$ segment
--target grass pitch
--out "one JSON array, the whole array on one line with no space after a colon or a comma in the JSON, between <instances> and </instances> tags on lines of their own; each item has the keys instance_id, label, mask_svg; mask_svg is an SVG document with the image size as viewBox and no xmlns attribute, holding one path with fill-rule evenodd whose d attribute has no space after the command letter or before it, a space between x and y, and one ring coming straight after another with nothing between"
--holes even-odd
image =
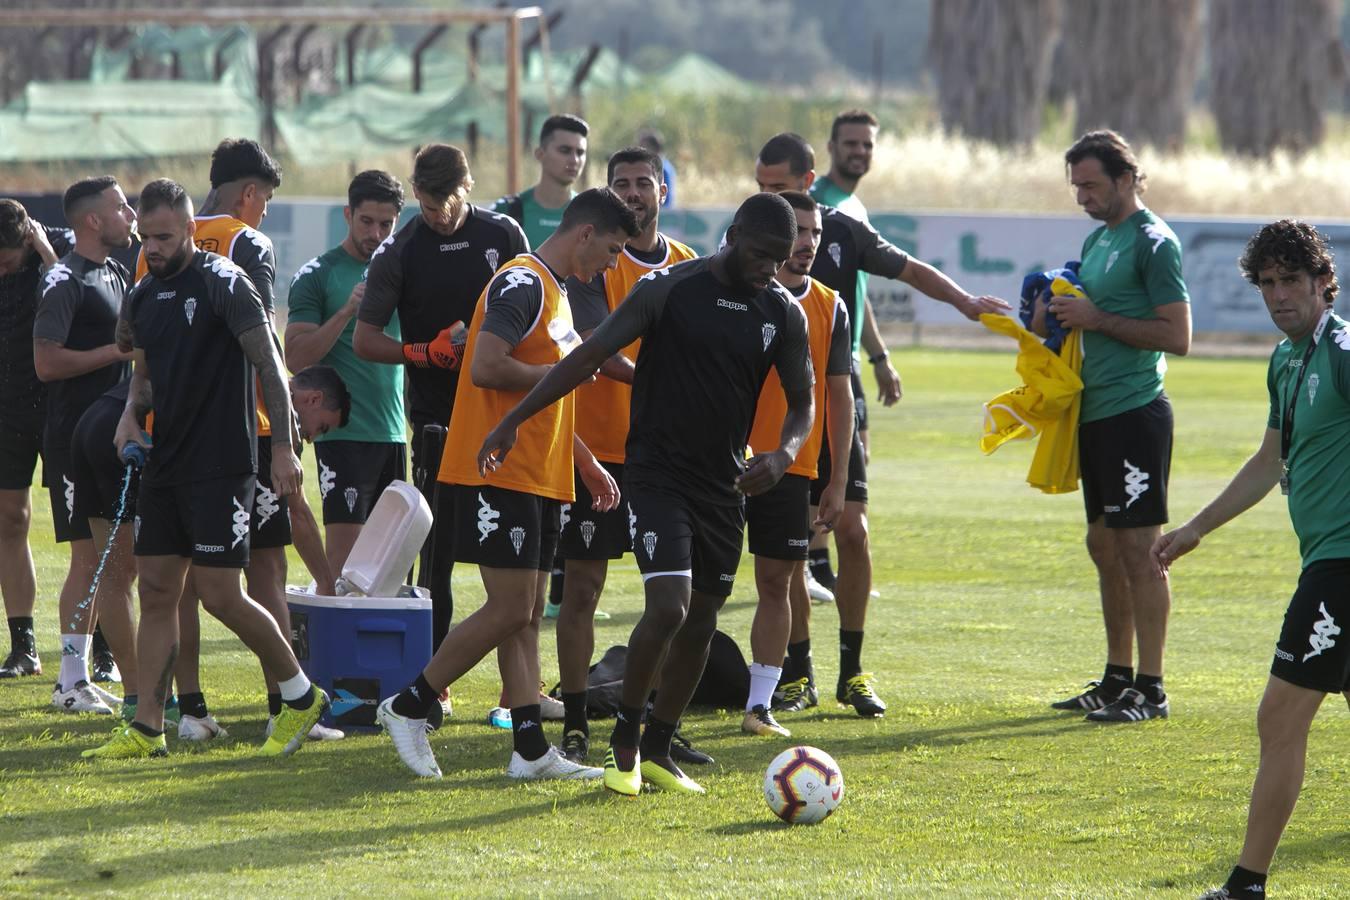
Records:
<instances>
[{"instance_id":1,"label":"grass pitch","mask_svg":"<svg viewBox=\"0 0 1350 900\"><path fill-rule=\"evenodd\" d=\"M833 705L838 619L830 606L814 607L815 659L825 703L808 713L784 718L792 741L752 738L739 732L739 715L698 710L686 719L686 734L718 759L710 771L694 771L709 796L616 798L590 784L515 784L504 777L510 737L483 724L499 686L491 660L453 688L457 716L432 741L447 777L436 784L413 779L382 736L357 736L276 762L256 755L265 718L260 673L235 639L210 620L204 636L204 680L214 714L231 730L228 741L200 749L171 740L168 760L91 764L77 754L105 737L108 721L52 712L49 677L0 684L0 893L38 897L136 890L161 895L618 895L803 896L907 894L923 897L1192 897L1223 879L1237 855L1257 756L1254 716L1285 604L1299 571L1296 545L1278 494L1217 534L1176 567L1168 678L1174 718L1130 726L1094 726L1046 706L1100 673L1104 650L1093 569L1082 546L1081 496L1044 497L1022 484L1031 449L1013 445L986 459L976 449L983 401L1013 384L1012 354L898 352L907 395L898 409L873 412L872 520L877 589L863 656L891 710L883 720L865 721ZM1222 486L1260 439L1265 420L1264 362L1183 359L1168 376L1178 426L1171 506L1176 522L1190 515ZM1350 718L1343 700L1331 697L1313 729L1306 789L1275 863L1270 889L1277 898L1350 896L1350 834L1345 809L1350 767ZM758 784L769 759L792 742L819 745L841 762L847 793L837 814L816 827L782 825L764 805ZM39 645L51 675L58 661L54 606L65 555L53 546L43 498L32 530L39 567ZM598 647L624 642L640 610L640 582L628 561L616 567L601 606L615 617L598 625ZM747 647L754 587L747 560L722 626ZM456 570L458 617L481 602L481 587L471 567ZM556 673L552 630L544 626L545 672ZM598 722L592 734L602 746L609 727Z\"/></svg>"}]
</instances>

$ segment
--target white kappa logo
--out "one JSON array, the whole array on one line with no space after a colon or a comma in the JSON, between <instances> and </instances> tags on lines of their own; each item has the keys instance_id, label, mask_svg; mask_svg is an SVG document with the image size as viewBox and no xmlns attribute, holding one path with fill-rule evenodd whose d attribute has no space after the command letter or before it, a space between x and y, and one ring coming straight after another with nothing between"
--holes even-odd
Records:
<instances>
[{"instance_id":1,"label":"white kappa logo","mask_svg":"<svg viewBox=\"0 0 1350 900\"><path fill-rule=\"evenodd\" d=\"M564 503L560 505L560 518L559 527L560 531L566 528L571 519L570 511L572 507L572 503Z\"/></svg>"},{"instance_id":2,"label":"white kappa logo","mask_svg":"<svg viewBox=\"0 0 1350 900\"><path fill-rule=\"evenodd\" d=\"M1303 662L1307 662L1312 657L1321 655L1323 651L1332 649L1336 643L1333 638L1341 633L1341 629L1336 623L1325 607L1325 603L1321 603L1318 608L1324 618L1314 623L1313 632L1308 639L1312 650L1303 657Z\"/></svg>"},{"instance_id":3,"label":"white kappa logo","mask_svg":"<svg viewBox=\"0 0 1350 900\"><path fill-rule=\"evenodd\" d=\"M255 512L259 519L258 528L264 527L273 515L279 511L279 496L272 489L259 483L255 497Z\"/></svg>"},{"instance_id":4,"label":"white kappa logo","mask_svg":"<svg viewBox=\"0 0 1350 900\"><path fill-rule=\"evenodd\" d=\"M292 288L301 277L320 268L320 261L318 257L314 257L302 265L297 271L293 277L291 283Z\"/></svg>"},{"instance_id":5,"label":"white kappa logo","mask_svg":"<svg viewBox=\"0 0 1350 900\"><path fill-rule=\"evenodd\" d=\"M72 273L70 267L61 262L56 262L47 271L43 279L43 288L42 293L44 297L50 290L71 277Z\"/></svg>"},{"instance_id":6,"label":"white kappa logo","mask_svg":"<svg viewBox=\"0 0 1350 900\"><path fill-rule=\"evenodd\" d=\"M240 542L246 539L249 534L249 511L238 498L232 498L234 509L232 520L232 530L234 537L231 548L238 546Z\"/></svg>"},{"instance_id":7,"label":"white kappa logo","mask_svg":"<svg viewBox=\"0 0 1350 900\"><path fill-rule=\"evenodd\" d=\"M1342 350L1350 351L1350 328L1343 326L1333 331L1333 338L1338 347Z\"/></svg>"},{"instance_id":8,"label":"white kappa logo","mask_svg":"<svg viewBox=\"0 0 1350 900\"><path fill-rule=\"evenodd\" d=\"M64 484L64 497L67 513L67 522L74 518L74 483L69 479L62 475L62 480Z\"/></svg>"},{"instance_id":9,"label":"white kappa logo","mask_svg":"<svg viewBox=\"0 0 1350 900\"><path fill-rule=\"evenodd\" d=\"M832 260L836 268L841 267L841 260L842 256L840 244L836 242L831 242L827 248L827 253Z\"/></svg>"},{"instance_id":10,"label":"white kappa logo","mask_svg":"<svg viewBox=\"0 0 1350 900\"><path fill-rule=\"evenodd\" d=\"M319 463L319 488L321 496L321 500L325 500L328 495L335 486L336 472L321 461Z\"/></svg>"},{"instance_id":11,"label":"white kappa logo","mask_svg":"<svg viewBox=\"0 0 1350 900\"><path fill-rule=\"evenodd\" d=\"M184 302L184 314L190 327L192 325L197 305L196 298L187 298Z\"/></svg>"},{"instance_id":12,"label":"white kappa logo","mask_svg":"<svg viewBox=\"0 0 1350 900\"><path fill-rule=\"evenodd\" d=\"M1149 240L1153 242L1152 252L1156 254L1157 249L1172 236L1169 230L1160 223L1149 222L1141 225L1141 229Z\"/></svg>"},{"instance_id":13,"label":"white kappa logo","mask_svg":"<svg viewBox=\"0 0 1350 900\"><path fill-rule=\"evenodd\" d=\"M630 538L630 544L634 544L636 540L636 531L637 515L632 511L631 503L627 503Z\"/></svg>"},{"instance_id":14,"label":"white kappa logo","mask_svg":"<svg viewBox=\"0 0 1350 900\"><path fill-rule=\"evenodd\" d=\"M349 513L354 512L354 508L359 495L357 488L353 486L345 488L343 494Z\"/></svg>"},{"instance_id":15,"label":"white kappa logo","mask_svg":"<svg viewBox=\"0 0 1350 900\"><path fill-rule=\"evenodd\" d=\"M776 334L776 326L767 322L762 327L763 350L767 351Z\"/></svg>"},{"instance_id":16,"label":"white kappa logo","mask_svg":"<svg viewBox=\"0 0 1350 900\"><path fill-rule=\"evenodd\" d=\"M484 256L490 268L495 272L498 267L499 261L499 251L494 248L484 249Z\"/></svg>"},{"instance_id":17,"label":"white kappa logo","mask_svg":"<svg viewBox=\"0 0 1350 900\"><path fill-rule=\"evenodd\" d=\"M477 516L478 521L477 525L480 535L480 544L484 543L489 535L498 529L496 521L500 516L500 512L491 507L480 492L477 497L480 507Z\"/></svg>"},{"instance_id":18,"label":"white kappa logo","mask_svg":"<svg viewBox=\"0 0 1350 900\"><path fill-rule=\"evenodd\" d=\"M1148 482L1150 475L1129 463L1127 459L1123 461L1126 472L1124 480L1125 486L1125 491L1130 498L1125 505L1126 510L1144 494L1149 488Z\"/></svg>"},{"instance_id":19,"label":"white kappa logo","mask_svg":"<svg viewBox=\"0 0 1350 900\"><path fill-rule=\"evenodd\" d=\"M509 538L517 556L520 555L526 535L526 530L520 526L515 526L510 529L509 534Z\"/></svg>"},{"instance_id":20,"label":"white kappa logo","mask_svg":"<svg viewBox=\"0 0 1350 900\"><path fill-rule=\"evenodd\" d=\"M1308 377L1308 399L1309 405L1315 404L1315 399L1320 379L1318 373L1311 373Z\"/></svg>"},{"instance_id":21,"label":"white kappa logo","mask_svg":"<svg viewBox=\"0 0 1350 900\"><path fill-rule=\"evenodd\" d=\"M518 267L509 270L503 274L507 284L502 290L503 294L510 290L522 285L531 286L535 285L535 277L533 272L528 269L522 267Z\"/></svg>"},{"instance_id":22,"label":"white kappa logo","mask_svg":"<svg viewBox=\"0 0 1350 900\"><path fill-rule=\"evenodd\" d=\"M222 256L215 256L210 262L208 270L223 280L228 280L228 289L232 294L235 284L239 277L246 273L229 259Z\"/></svg>"},{"instance_id":23,"label":"white kappa logo","mask_svg":"<svg viewBox=\"0 0 1350 900\"><path fill-rule=\"evenodd\" d=\"M596 531L596 523L591 520L584 520L579 524L579 529L584 542L585 547L589 549Z\"/></svg>"},{"instance_id":24,"label":"white kappa logo","mask_svg":"<svg viewBox=\"0 0 1350 900\"><path fill-rule=\"evenodd\" d=\"M658 539L657 533L651 531L646 531L643 536L643 545L650 560L654 558L654 552Z\"/></svg>"}]
</instances>

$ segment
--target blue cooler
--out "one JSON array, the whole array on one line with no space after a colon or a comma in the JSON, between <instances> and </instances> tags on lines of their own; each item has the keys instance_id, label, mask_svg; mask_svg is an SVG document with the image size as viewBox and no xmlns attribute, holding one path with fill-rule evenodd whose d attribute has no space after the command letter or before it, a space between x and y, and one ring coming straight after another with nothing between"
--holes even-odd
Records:
<instances>
[{"instance_id":1,"label":"blue cooler","mask_svg":"<svg viewBox=\"0 0 1350 900\"><path fill-rule=\"evenodd\" d=\"M290 613L292 646L304 673L330 695L331 709L321 721L326 725L344 730L377 730L376 710L380 701L412 683L431 658L432 604L427 590L405 586L394 597L322 596L288 586L287 600Z\"/></svg>"}]
</instances>

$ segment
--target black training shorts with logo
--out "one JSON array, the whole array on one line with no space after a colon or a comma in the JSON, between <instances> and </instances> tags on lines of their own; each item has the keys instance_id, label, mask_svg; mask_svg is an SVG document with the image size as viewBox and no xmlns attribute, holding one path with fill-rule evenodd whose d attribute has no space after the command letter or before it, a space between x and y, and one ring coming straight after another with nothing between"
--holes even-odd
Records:
<instances>
[{"instance_id":1,"label":"black training shorts with logo","mask_svg":"<svg viewBox=\"0 0 1350 900\"><path fill-rule=\"evenodd\" d=\"M1296 590L1290 601L1275 651L1270 674L1300 687L1328 693L1338 693L1350 690L1350 599L1350 559L1315 560L1302 571Z\"/></svg>"},{"instance_id":2,"label":"black training shorts with logo","mask_svg":"<svg viewBox=\"0 0 1350 900\"><path fill-rule=\"evenodd\" d=\"M509 569L532 569L542 572L550 572L557 548L560 526L560 502L550 498L488 485L455 485L453 507L454 524L453 537L456 561L474 563L482 567Z\"/></svg>"},{"instance_id":3,"label":"black training shorts with logo","mask_svg":"<svg viewBox=\"0 0 1350 900\"><path fill-rule=\"evenodd\" d=\"M140 556L172 555L191 558L193 565L217 567L244 568L249 563L251 511L256 477L250 473L174 484L158 484L151 480L142 479L135 521L135 555Z\"/></svg>"},{"instance_id":4,"label":"black training shorts with logo","mask_svg":"<svg viewBox=\"0 0 1350 900\"><path fill-rule=\"evenodd\" d=\"M868 500L868 484L865 458L860 436L855 428L850 449L848 465L848 480L845 490L845 500L866 504ZM832 469L831 454L827 435L821 446L817 469L817 478L812 481L810 487L810 506L818 506L824 491L828 486Z\"/></svg>"},{"instance_id":5,"label":"black training shorts with logo","mask_svg":"<svg viewBox=\"0 0 1350 900\"><path fill-rule=\"evenodd\" d=\"M42 418L38 418L20 422L0 421L0 490L25 490L32 486L36 464L42 453Z\"/></svg>"},{"instance_id":6,"label":"black training shorts with logo","mask_svg":"<svg viewBox=\"0 0 1350 900\"><path fill-rule=\"evenodd\" d=\"M96 518L120 524L132 521L136 515L140 476L140 468L128 466L119 460L113 437L125 405L125 391L120 399L107 393L94 402L81 417L74 431L71 458L75 491L75 516L85 521Z\"/></svg>"},{"instance_id":7,"label":"black training shorts with logo","mask_svg":"<svg viewBox=\"0 0 1350 900\"><path fill-rule=\"evenodd\" d=\"M743 505L729 506L694 500L678 491L645 483L625 483L623 492L629 517L634 555L644 580L666 575L691 577L693 590L719 597L729 596L732 590L744 540L745 510Z\"/></svg>"},{"instance_id":8,"label":"black training shorts with logo","mask_svg":"<svg viewBox=\"0 0 1350 900\"><path fill-rule=\"evenodd\" d=\"M1107 528L1128 528L1161 525L1168 521L1167 496L1173 440L1173 414L1166 393L1162 393L1148 404L1101 420L1079 424L1080 465L1086 517L1089 524L1104 514Z\"/></svg>"},{"instance_id":9,"label":"black training shorts with logo","mask_svg":"<svg viewBox=\"0 0 1350 900\"><path fill-rule=\"evenodd\" d=\"M271 473L272 449L270 436L258 436L258 470L251 526L250 543L253 549L283 548L293 543L288 499L277 494L273 488Z\"/></svg>"},{"instance_id":10,"label":"black training shorts with logo","mask_svg":"<svg viewBox=\"0 0 1350 900\"><path fill-rule=\"evenodd\" d=\"M55 541L59 543L90 539L92 535L87 520L75 514L75 475L71 458L71 448L64 446L46 446L43 451L44 479L49 492Z\"/></svg>"},{"instance_id":11,"label":"black training shorts with logo","mask_svg":"<svg viewBox=\"0 0 1350 900\"><path fill-rule=\"evenodd\" d=\"M749 549L752 555L781 560L807 560L810 534L810 483L806 476L787 474L768 492L747 498L745 507Z\"/></svg>"},{"instance_id":12,"label":"black training shorts with logo","mask_svg":"<svg viewBox=\"0 0 1350 900\"><path fill-rule=\"evenodd\" d=\"M318 463L319 489L322 501L323 524L364 524L379 497L393 480L406 480L407 462L407 449L404 443L335 440L316 442L314 448Z\"/></svg>"},{"instance_id":13,"label":"black training shorts with logo","mask_svg":"<svg viewBox=\"0 0 1350 900\"><path fill-rule=\"evenodd\" d=\"M613 510L601 513L592 508L593 498L578 473L575 478L576 501L561 506L561 533L558 549L558 557L565 560L601 560L618 559L631 550L630 523L626 506L622 502ZM603 462L601 464L620 486L623 482L623 464Z\"/></svg>"}]
</instances>

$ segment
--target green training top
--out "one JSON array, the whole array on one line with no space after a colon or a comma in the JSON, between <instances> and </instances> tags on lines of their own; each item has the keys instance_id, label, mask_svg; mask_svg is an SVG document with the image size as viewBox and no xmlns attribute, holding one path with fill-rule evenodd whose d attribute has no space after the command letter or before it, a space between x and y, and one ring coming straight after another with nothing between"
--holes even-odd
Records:
<instances>
[{"instance_id":1,"label":"green training top","mask_svg":"<svg viewBox=\"0 0 1350 900\"><path fill-rule=\"evenodd\" d=\"M518 194L505 196L495 201L491 207L493 212L509 216L519 224L524 232L531 248L536 249L555 231L560 224L565 207L553 209L543 207L535 201L532 187ZM576 197L575 192L570 192L570 197Z\"/></svg>"},{"instance_id":2,"label":"green training top","mask_svg":"<svg viewBox=\"0 0 1350 900\"><path fill-rule=\"evenodd\" d=\"M814 180L809 190L810 196L821 204L834 207L846 215L865 223L869 222L867 210L855 194L846 191L836 183L826 174ZM852 321L858 324L853 330L852 352L856 357L860 352L864 318L864 304L867 298L869 275L860 269L857 273L857 290L854 304L855 308L849 311Z\"/></svg>"},{"instance_id":3,"label":"green training top","mask_svg":"<svg viewBox=\"0 0 1350 900\"><path fill-rule=\"evenodd\" d=\"M352 397L352 408L348 426L317 437L316 441L339 440L403 444L405 437L402 366L371 362L357 357L352 347L352 337L357 321L353 316L321 362L334 368L343 379ZM294 276L289 291L287 321L320 325L334 316L346 303L353 289L363 278L367 263L353 257L339 245L304 264ZM396 314L385 331L397 340L401 337Z\"/></svg>"},{"instance_id":4,"label":"green training top","mask_svg":"<svg viewBox=\"0 0 1350 900\"><path fill-rule=\"evenodd\" d=\"M1148 209L1142 209L1114 228L1103 226L1092 232L1083 244L1079 277L1087 295L1101 310L1130 318L1154 319L1156 307L1190 300L1182 275L1182 254L1180 244L1172 230ZM1082 375L1084 386L1080 422L1096 421L1147 405L1162 392L1166 360L1160 351L1138 349L1095 331L1084 331Z\"/></svg>"},{"instance_id":5,"label":"green training top","mask_svg":"<svg viewBox=\"0 0 1350 900\"><path fill-rule=\"evenodd\" d=\"M1322 559L1350 558L1350 450L1350 326L1338 316L1332 315L1313 353L1296 402L1289 460L1289 514L1299 541L1303 567ZM1310 336L1295 344L1286 339L1273 350L1267 379L1270 402L1268 426L1279 431L1299 375Z\"/></svg>"}]
</instances>

